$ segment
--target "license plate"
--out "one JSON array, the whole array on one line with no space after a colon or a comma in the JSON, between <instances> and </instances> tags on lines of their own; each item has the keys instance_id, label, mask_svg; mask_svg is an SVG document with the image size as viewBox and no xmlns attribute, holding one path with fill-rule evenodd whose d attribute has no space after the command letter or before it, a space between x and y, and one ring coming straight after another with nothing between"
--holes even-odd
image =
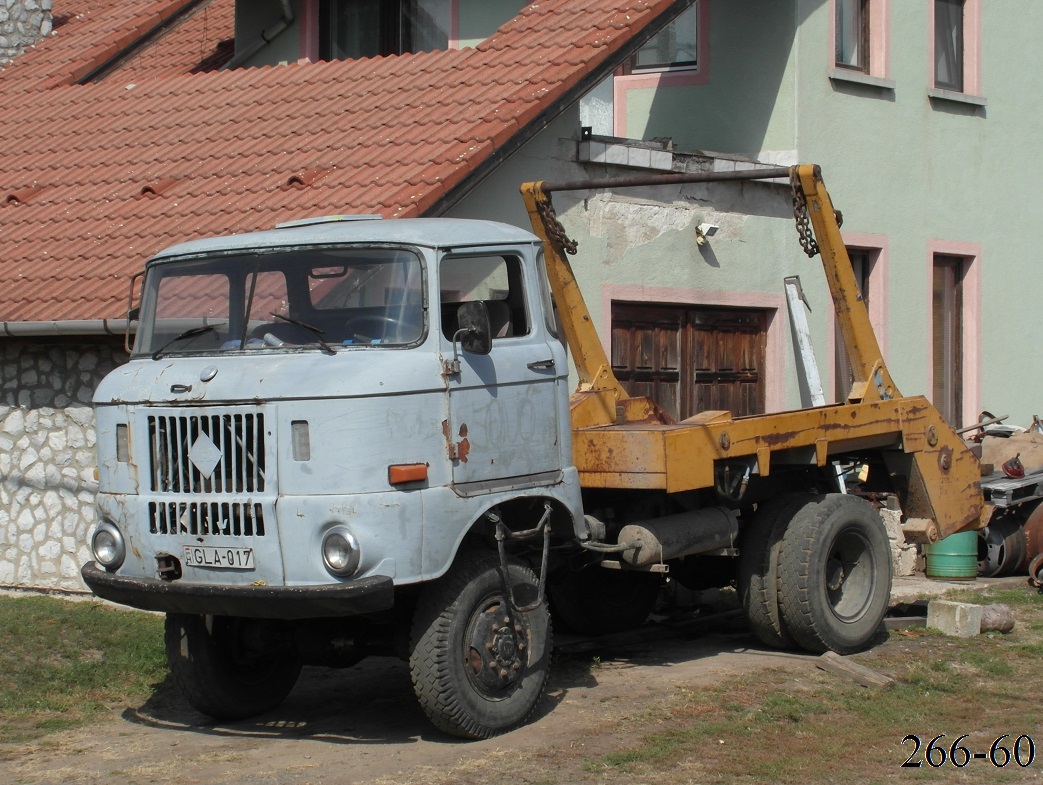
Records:
<instances>
[{"instance_id":1,"label":"license plate","mask_svg":"<svg viewBox=\"0 0 1043 785\"><path fill-rule=\"evenodd\" d=\"M224 548L209 546L184 546L185 565L189 566L239 570L251 570L255 568L253 552L251 548Z\"/></svg>"}]
</instances>

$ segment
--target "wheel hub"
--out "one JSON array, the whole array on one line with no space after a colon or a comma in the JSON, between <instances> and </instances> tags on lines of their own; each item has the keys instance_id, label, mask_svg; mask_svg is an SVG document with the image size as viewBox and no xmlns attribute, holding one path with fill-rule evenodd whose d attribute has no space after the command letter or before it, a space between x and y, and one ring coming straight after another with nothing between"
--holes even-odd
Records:
<instances>
[{"instance_id":1,"label":"wheel hub","mask_svg":"<svg viewBox=\"0 0 1043 785\"><path fill-rule=\"evenodd\" d=\"M829 591L834 592L839 590L843 585L845 578L845 572L843 563L838 559L834 558L829 560L826 568L827 584Z\"/></svg>"},{"instance_id":2,"label":"wheel hub","mask_svg":"<svg viewBox=\"0 0 1043 785\"><path fill-rule=\"evenodd\" d=\"M478 687L488 693L502 692L518 681L522 673L526 648L526 628L517 620L512 620L499 603L474 616L467 640L468 648L466 659L470 671L469 675Z\"/></svg>"},{"instance_id":3,"label":"wheel hub","mask_svg":"<svg viewBox=\"0 0 1043 785\"><path fill-rule=\"evenodd\" d=\"M850 623L860 618L871 604L876 584L874 559L869 544L862 535L854 531L847 531L840 534L834 542L825 565L825 578L827 596L835 616Z\"/></svg>"}]
</instances>

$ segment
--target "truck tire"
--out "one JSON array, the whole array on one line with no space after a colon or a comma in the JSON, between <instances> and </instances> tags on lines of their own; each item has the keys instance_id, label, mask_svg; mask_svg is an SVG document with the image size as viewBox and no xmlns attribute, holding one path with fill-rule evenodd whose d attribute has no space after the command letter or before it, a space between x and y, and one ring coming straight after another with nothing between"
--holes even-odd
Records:
<instances>
[{"instance_id":1,"label":"truck tire","mask_svg":"<svg viewBox=\"0 0 1043 785\"><path fill-rule=\"evenodd\" d=\"M853 653L867 648L880 628L889 604L892 579L891 555L887 533L877 511L864 500L844 494L829 494L816 497L798 509L786 524L779 555L779 602L783 624L798 645L809 651L819 653L831 650L840 654Z\"/></svg>"},{"instance_id":2,"label":"truck tire","mask_svg":"<svg viewBox=\"0 0 1043 785\"><path fill-rule=\"evenodd\" d=\"M234 617L167 614L165 625L165 647L169 667L176 683L188 702L199 712L219 720L237 720L263 713L278 706L294 687L301 669L301 662L294 652L286 648L288 639L278 622Z\"/></svg>"},{"instance_id":3,"label":"truck tire","mask_svg":"<svg viewBox=\"0 0 1043 785\"><path fill-rule=\"evenodd\" d=\"M793 648L795 642L783 623L779 609L778 578L779 555L782 537L787 523L794 513L811 498L808 494L787 494L760 505L747 529L743 532L739 560L737 588L751 631L765 645L779 649Z\"/></svg>"},{"instance_id":4,"label":"truck tire","mask_svg":"<svg viewBox=\"0 0 1043 785\"><path fill-rule=\"evenodd\" d=\"M508 611L504 604L499 561L495 554L480 554L472 556L464 555L444 577L430 586L421 596L414 615L409 664L415 693L424 712L436 727L450 734L471 739L489 738L519 726L530 717L545 687L551 650L551 622L546 602L527 612ZM507 581L518 607L534 603L539 590L535 574L525 565L511 560L508 565Z\"/></svg>"},{"instance_id":5,"label":"truck tire","mask_svg":"<svg viewBox=\"0 0 1043 785\"><path fill-rule=\"evenodd\" d=\"M644 623L655 608L662 585L661 577L652 573L604 569L595 564L579 571L566 570L547 587L552 612L567 626L579 634L594 635L610 634L637 627Z\"/></svg>"}]
</instances>

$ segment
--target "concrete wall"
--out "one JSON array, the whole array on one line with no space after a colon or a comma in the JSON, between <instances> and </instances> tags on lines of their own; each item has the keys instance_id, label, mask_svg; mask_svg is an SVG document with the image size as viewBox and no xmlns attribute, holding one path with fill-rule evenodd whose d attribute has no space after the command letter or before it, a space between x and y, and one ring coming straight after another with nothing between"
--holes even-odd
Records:
<instances>
[{"instance_id":1,"label":"concrete wall","mask_svg":"<svg viewBox=\"0 0 1043 785\"><path fill-rule=\"evenodd\" d=\"M52 27L51 0L0 0L0 65L51 32Z\"/></svg>"},{"instance_id":2,"label":"concrete wall","mask_svg":"<svg viewBox=\"0 0 1043 785\"><path fill-rule=\"evenodd\" d=\"M96 385L106 373L123 360L124 352L106 343L40 343L28 340L5 339L0 345L0 587L42 588L68 590L84 590L78 568L89 559L87 535L95 520L94 507L96 457L91 402Z\"/></svg>"}]
</instances>

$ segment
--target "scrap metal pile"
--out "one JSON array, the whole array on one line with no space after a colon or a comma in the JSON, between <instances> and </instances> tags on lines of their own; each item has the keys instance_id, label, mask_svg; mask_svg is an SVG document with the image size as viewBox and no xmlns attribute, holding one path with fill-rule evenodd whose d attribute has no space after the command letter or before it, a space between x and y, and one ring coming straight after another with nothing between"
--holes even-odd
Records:
<instances>
[{"instance_id":1,"label":"scrap metal pile","mask_svg":"<svg viewBox=\"0 0 1043 785\"><path fill-rule=\"evenodd\" d=\"M1029 429L1001 424L1005 417L995 417L983 411L978 427L973 425L967 434L980 458L982 467L981 485L985 502L991 510L988 525L979 531L978 572L983 577L1028 574L1030 583L1035 586L1043 584L1043 452L1043 423L1035 416Z\"/></svg>"}]
</instances>

